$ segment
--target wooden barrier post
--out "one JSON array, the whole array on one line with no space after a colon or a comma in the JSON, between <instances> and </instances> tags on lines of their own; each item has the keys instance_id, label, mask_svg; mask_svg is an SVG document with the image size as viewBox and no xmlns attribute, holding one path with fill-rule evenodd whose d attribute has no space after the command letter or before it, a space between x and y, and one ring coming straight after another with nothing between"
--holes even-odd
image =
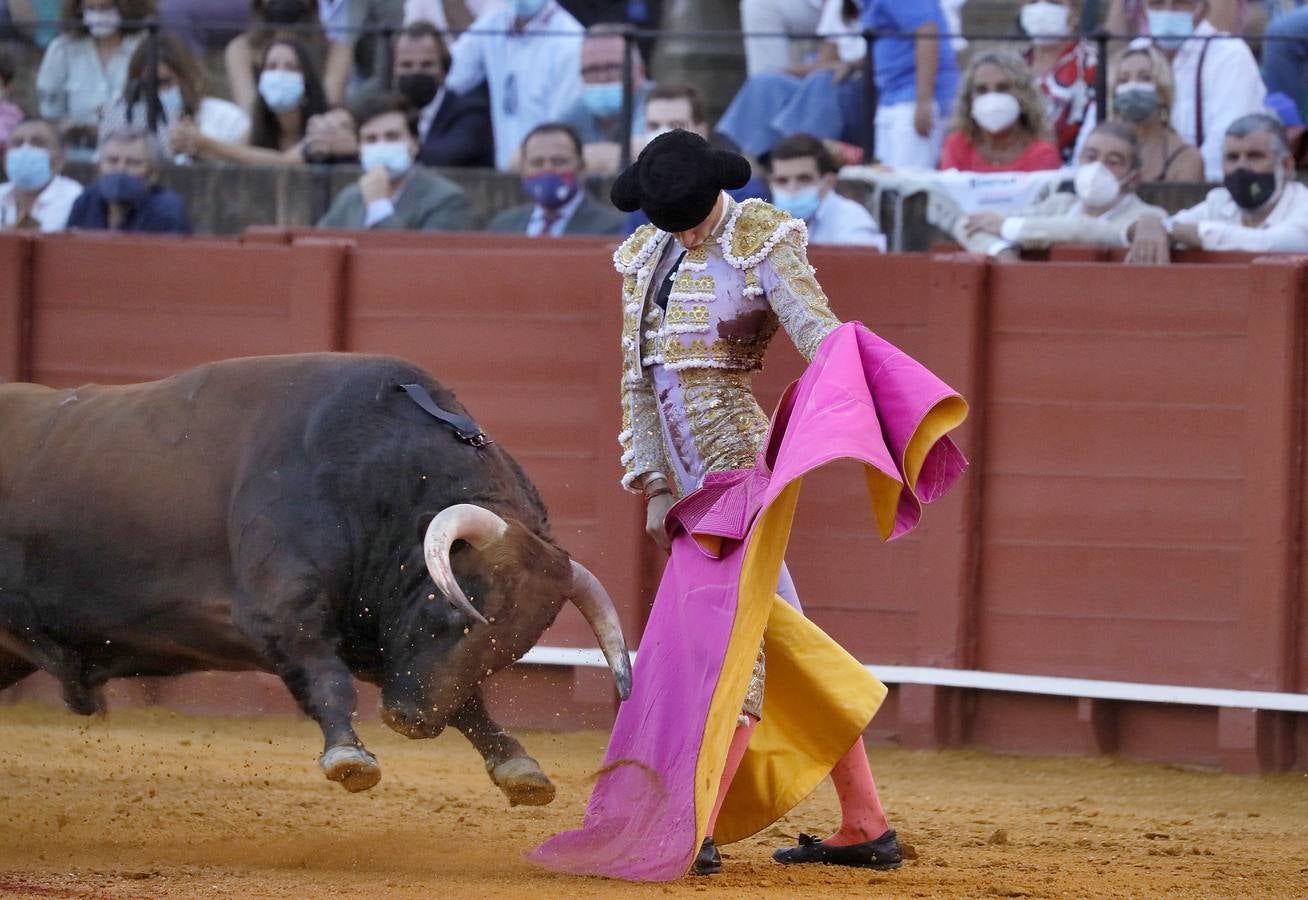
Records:
<instances>
[{"instance_id":1,"label":"wooden barrier post","mask_svg":"<svg viewBox=\"0 0 1308 900\"><path fill-rule=\"evenodd\" d=\"M292 245L291 252L295 254L294 275L289 288L289 310L291 322L291 352L342 350L345 346L345 321L344 316L347 270L350 252L354 245L350 242L337 239L301 238Z\"/></svg>"},{"instance_id":2,"label":"wooden barrier post","mask_svg":"<svg viewBox=\"0 0 1308 900\"><path fill-rule=\"evenodd\" d=\"M30 312L31 242L27 236L13 233L0 233L0 379L12 381L24 381L29 379L30 353L28 345Z\"/></svg>"},{"instance_id":3,"label":"wooden barrier post","mask_svg":"<svg viewBox=\"0 0 1308 900\"><path fill-rule=\"evenodd\" d=\"M986 339L985 315L987 266L964 254L936 258L927 303L928 351L924 362L969 401L969 418L957 436L971 463L963 484L924 516L923 535L928 535L933 552L931 563L921 571L918 628L918 665L969 669L974 663L975 608L980 550L981 473L983 467ZM910 746L929 747L961 743L966 735L965 708L960 690L932 685L906 685L900 688L899 703L903 740Z\"/></svg>"}]
</instances>

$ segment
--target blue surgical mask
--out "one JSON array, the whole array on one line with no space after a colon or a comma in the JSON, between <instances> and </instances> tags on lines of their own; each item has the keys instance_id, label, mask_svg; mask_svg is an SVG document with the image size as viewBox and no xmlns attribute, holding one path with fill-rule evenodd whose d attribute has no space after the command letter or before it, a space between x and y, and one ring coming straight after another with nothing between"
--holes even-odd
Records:
<instances>
[{"instance_id":1,"label":"blue surgical mask","mask_svg":"<svg viewBox=\"0 0 1308 900\"><path fill-rule=\"evenodd\" d=\"M305 88L303 73L287 70L265 70L259 75L258 90L265 103L275 113L286 113L298 107L304 96Z\"/></svg>"},{"instance_id":2,"label":"blue surgical mask","mask_svg":"<svg viewBox=\"0 0 1308 900\"><path fill-rule=\"evenodd\" d=\"M594 115L602 118L614 116L621 111L623 100L623 82L612 82L600 84L588 84L584 86L582 98L587 109Z\"/></svg>"},{"instance_id":3,"label":"blue surgical mask","mask_svg":"<svg viewBox=\"0 0 1308 900\"><path fill-rule=\"evenodd\" d=\"M409 144L401 141L381 141L377 142L362 144L360 148L360 160L362 168L367 171L380 166L385 168L393 180L401 178L412 167L413 159Z\"/></svg>"},{"instance_id":4,"label":"blue surgical mask","mask_svg":"<svg viewBox=\"0 0 1308 900\"><path fill-rule=\"evenodd\" d=\"M1193 13L1188 11L1172 10L1149 10L1147 14L1151 34L1156 45L1165 50L1175 50L1188 38L1192 36L1194 31Z\"/></svg>"},{"instance_id":5,"label":"blue surgical mask","mask_svg":"<svg viewBox=\"0 0 1308 900\"><path fill-rule=\"evenodd\" d=\"M8 149L5 159L5 167L8 178L17 188L27 191L35 191L43 188L52 178L50 154L47 149L29 145L23 145Z\"/></svg>"},{"instance_id":6,"label":"blue surgical mask","mask_svg":"<svg viewBox=\"0 0 1308 900\"><path fill-rule=\"evenodd\" d=\"M158 97L166 119L171 122L180 117L183 113L184 101L180 86L175 85L158 90Z\"/></svg>"},{"instance_id":7,"label":"blue surgical mask","mask_svg":"<svg viewBox=\"0 0 1308 900\"><path fill-rule=\"evenodd\" d=\"M774 191L772 203L780 209L799 219L808 219L815 213L820 202L819 188L814 185L794 192Z\"/></svg>"},{"instance_id":8,"label":"blue surgical mask","mask_svg":"<svg viewBox=\"0 0 1308 900\"><path fill-rule=\"evenodd\" d=\"M543 8L549 0L513 0L512 5L516 19L525 21L535 17Z\"/></svg>"},{"instance_id":9,"label":"blue surgical mask","mask_svg":"<svg viewBox=\"0 0 1308 900\"><path fill-rule=\"evenodd\" d=\"M99 191L106 201L126 204L133 207L139 206L145 199L149 190L149 186L147 182L139 177L123 172L113 172L101 176L98 181Z\"/></svg>"},{"instance_id":10,"label":"blue surgical mask","mask_svg":"<svg viewBox=\"0 0 1308 900\"><path fill-rule=\"evenodd\" d=\"M524 177L522 181L524 192L538 205L546 209L558 209L565 205L576 196L579 186L575 173L567 172L548 171L529 177Z\"/></svg>"}]
</instances>

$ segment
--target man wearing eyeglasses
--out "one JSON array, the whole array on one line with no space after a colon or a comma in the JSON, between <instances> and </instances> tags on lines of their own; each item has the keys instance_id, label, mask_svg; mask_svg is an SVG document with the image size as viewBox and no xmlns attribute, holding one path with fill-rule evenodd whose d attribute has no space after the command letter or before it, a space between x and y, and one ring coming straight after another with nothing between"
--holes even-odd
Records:
<instances>
[{"instance_id":1,"label":"man wearing eyeglasses","mask_svg":"<svg viewBox=\"0 0 1308 900\"><path fill-rule=\"evenodd\" d=\"M576 131L583 143L586 168L592 174L615 175L620 167L623 129L624 65L625 43L622 35L625 25L604 22L588 29L580 54L582 96L561 120ZM645 103L653 86L646 78L644 67L639 54L633 53L633 101L631 113L631 135L644 131Z\"/></svg>"},{"instance_id":2,"label":"man wearing eyeglasses","mask_svg":"<svg viewBox=\"0 0 1308 900\"><path fill-rule=\"evenodd\" d=\"M477 19L451 48L453 63L444 86L463 95L486 82L490 92L496 166L503 171L511 169L523 138L537 125L562 118L582 94L580 54L584 31L580 23L554 0L513 0Z\"/></svg>"}]
</instances>

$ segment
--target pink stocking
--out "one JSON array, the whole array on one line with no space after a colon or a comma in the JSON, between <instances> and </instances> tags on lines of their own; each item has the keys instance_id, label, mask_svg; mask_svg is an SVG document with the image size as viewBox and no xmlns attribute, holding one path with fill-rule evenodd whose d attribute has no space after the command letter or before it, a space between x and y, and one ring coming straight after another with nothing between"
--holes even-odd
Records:
<instances>
[{"instance_id":1,"label":"pink stocking","mask_svg":"<svg viewBox=\"0 0 1308 900\"><path fill-rule=\"evenodd\" d=\"M706 836L712 837L719 814L731 783L739 767L744 755L750 738L759 720L745 714L746 724L742 725L738 724L733 734L723 771L719 789L707 826Z\"/></svg>"},{"instance_id":2,"label":"pink stocking","mask_svg":"<svg viewBox=\"0 0 1308 900\"><path fill-rule=\"evenodd\" d=\"M834 846L843 846L875 840L885 833L889 828L872 776L862 736L837 763L830 774L840 803L842 819L840 829L823 842Z\"/></svg>"}]
</instances>

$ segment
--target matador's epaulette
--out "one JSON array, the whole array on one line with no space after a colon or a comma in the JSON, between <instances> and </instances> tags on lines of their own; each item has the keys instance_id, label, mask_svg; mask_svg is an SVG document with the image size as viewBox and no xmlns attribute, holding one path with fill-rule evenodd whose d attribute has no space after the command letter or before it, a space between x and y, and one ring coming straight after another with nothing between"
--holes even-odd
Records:
<instances>
[{"instance_id":1,"label":"matador's epaulette","mask_svg":"<svg viewBox=\"0 0 1308 900\"><path fill-rule=\"evenodd\" d=\"M652 224L646 224L639 227L619 246L613 257L615 268L622 274L634 274L645 262L659 233L658 229Z\"/></svg>"},{"instance_id":2,"label":"matador's epaulette","mask_svg":"<svg viewBox=\"0 0 1308 900\"><path fill-rule=\"evenodd\" d=\"M719 240L725 259L735 268L745 270L757 266L788 233L797 232L801 245L807 245L807 230L805 222L760 199L748 199L738 204Z\"/></svg>"}]
</instances>

